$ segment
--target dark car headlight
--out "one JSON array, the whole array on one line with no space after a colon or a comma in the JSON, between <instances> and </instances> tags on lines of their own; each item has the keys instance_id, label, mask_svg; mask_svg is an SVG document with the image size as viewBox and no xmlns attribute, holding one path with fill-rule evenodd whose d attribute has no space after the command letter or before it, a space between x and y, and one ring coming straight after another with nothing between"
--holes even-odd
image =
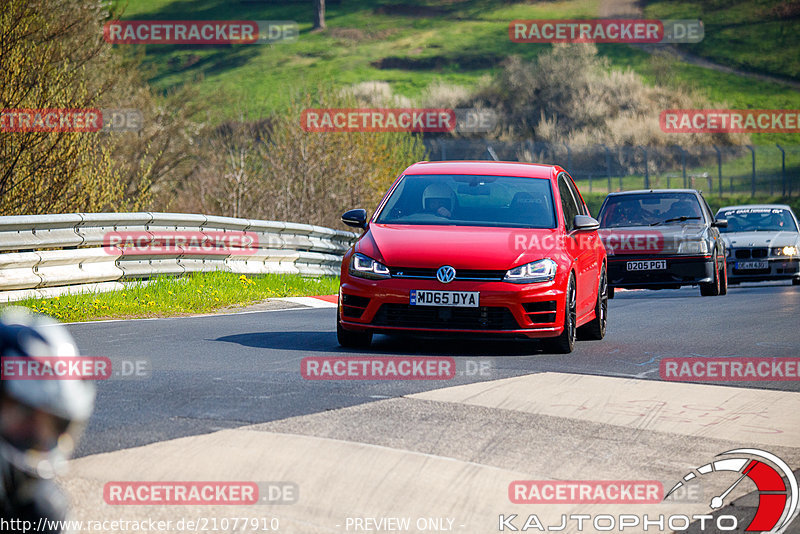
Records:
<instances>
[{"instance_id":1,"label":"dark car headlight","mask_svg":"<svg viewBox=\"0 0 800 534\"><path fill-rule=\"evenodd\" d=\"M708 245L705 240L686 240L679 243L678 254L708 254Z\"/></svg>"},{"instance_id":2,"label":"dark car headlight","mask_svg":"<svg viewBox=\"0 0 800 534\"><path fill-rule=\"evenodd\" d=\"M360 253L356 253L351 258L349 272L352 276L370 279L385 279L391 277L389 269L381 263Z\"/></svg>"},{"instance_id":3,"label":"dark car headlight","mask_svg":"<svg viewBox=\"0 0 800 534\"><path fill-rule=\"evenodd\" d=\"M502 281L514 283L533 283L551 281L555 278L557 270L557 265L555 261L546 258L541 260L535 261L509 270Z\"/></svg>"}]
</instances>

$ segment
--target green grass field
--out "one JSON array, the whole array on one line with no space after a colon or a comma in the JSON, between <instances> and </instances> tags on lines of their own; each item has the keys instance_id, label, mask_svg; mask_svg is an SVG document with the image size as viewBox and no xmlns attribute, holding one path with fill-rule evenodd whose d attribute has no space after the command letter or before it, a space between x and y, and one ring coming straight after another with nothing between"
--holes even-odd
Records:
<instances>
[{"instance_id":1,"label":"green grass field","mask_svg":"<svg viewBox=\"0 0 800 534\"><path fill-rule=\"evenodd\" d=\"M778 76L800 81L800 34L796 31L800 14L800 3L789 1L759 0L731 0L693 1L649 0L644 11L646 18L671 19L700 19L704 22L705 38L700 43L680 45L686 50L721 64L745 70Z\"/></svg>"},{"instance_id":2,"label":"green grass field","mask_svg":"<svg viewBox=\"0 0 800 534\"><path fill-rule=\"evenodd\" d=\"M154 87L164 90L190 80L200 79L200 98L208 101L211 121L238 115L249 109L264 111L281 109L296 92L324 81L339 87L374 80L390 82L394 93L414 98L435 81L474 87L483 76L497 71L502 60L513 53L530 59L550 45L512 43L508 37L508 23L515 19L558 18L590 18L598 16L599 0L559 0L538 3L471 0L451 2L408 0L401 4L387 1L345 0L328 3L326 32L311 33L311 1L282 4L267 2L230 3L223 0L142 0L128 5L124 19L296 20L300 26L298 42L268 45L207 46L141 45ZM800 92L783 85L753 80L673 61L654 61L648 53L630 46L607 44L598 47L616 69L632 68L650 82L694 88L716 104L740 108L779 108L800 109ZM696 18L709 18L703 43L713 60L736 56L743 65L751 57L763 58L762 71L784 76L796 69L800 56L796 34L758 47L738 44L743 35L755 43L759 33L746 27L748 5L763 15L774 2L750 0L737 3L736 11L708 11L701 2L650 2L646 16ZM800 144L799 134L757 134L752 137L756 144ZM738 24L736 32L719 31L718 24ZM767 25L762 31L778 31Z\"/></svg>"},{"instance_id":3,"label":"green grass field","mask_svg":"<svg viewBox=\"0 0 800 534\"><path fill-rule=\"evenodd\" d=\"M162 276L148 283L133 284L123 291L78 294L44 299L28 299L15 302L10 305L27 307L33 311L45 314L64 322L86 321L113 318L135 318L176 316L210 312L228 307L244 305L270 298L301 296L330 295L338 292L338 277L307 278L296 275L269 275L247 276L217 271L208 273L197 273L177 278Z\"/></svg>"}]
</instances>

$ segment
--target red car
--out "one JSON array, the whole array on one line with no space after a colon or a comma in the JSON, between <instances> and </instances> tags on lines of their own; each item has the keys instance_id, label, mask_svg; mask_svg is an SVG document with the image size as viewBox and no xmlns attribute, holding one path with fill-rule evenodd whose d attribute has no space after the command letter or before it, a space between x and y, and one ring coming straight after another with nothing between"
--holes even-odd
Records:
<instances>
[{"instance_id":1,"label":"red car","mask_svg":"<svg viewBox=\"0 0 800 534\"><path fill-rule=\"evenodd\" d=\"M365 209L350 210L341 217L345 224L366 230L343 258L337 320L338 342L345 347L368 347L374 333L446 334L454 336L545 338L551 352L571 353L576 337L601 340L605 334L607 313L606 251L597 233L599 222L592 218L571 177L559 166L507 162L460 161L416 163L407 168L389 189L369 222Z\"/></svg>"}]
</instances>

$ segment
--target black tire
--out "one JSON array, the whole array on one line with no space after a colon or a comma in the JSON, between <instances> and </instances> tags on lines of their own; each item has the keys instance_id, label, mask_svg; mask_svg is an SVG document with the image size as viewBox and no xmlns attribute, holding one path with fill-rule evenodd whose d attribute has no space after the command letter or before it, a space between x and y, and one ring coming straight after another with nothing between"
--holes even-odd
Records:
<instances>
[{"instance_id":1,"label":"black tire","mask_svg":"<svg viewBox=\"0 0 800 534\"><path fill-rule=\"evenodd\" d=\"M722 267L720 271L720 291L719 295L726 295L728 290L727 267L724 261Z\"/></svg>"},{"instance_id":2,"label":"black tire","mask_svg":"<svg viewBox=\"0 0 800 534\"><path fill-rule=\"evenodd\" d=\"M800 278L793 278L792 281L792 285L800 285Z\"/></svg>"},{"instance_id":3,"label":"black tire","mask_svg":"<svg viewBox=\"0 0 800 534\"><path fill-rule=\"evenodd\" d=\"M609 286L608 289L608 297L609 299L613 299L615 295L615 289L613 286Z\"/></svg>"},{"instance_id":4,"label":"black tire","mask_svg":"<svg viewBox=\"0 0 800 534\"><path fill-rule=\"evenodd\" d=\"M607 279L606 269L604 265L601 272L598 288L598 297L595 309L595 318L588 323L578 328L577 333L578 339L585 340L600 340L604 338L607 324L607 319L608 297L609 291Z\"/></svg>"},{"instance_id":5,"label":"black tire","mask_svg":"<svg viewBox=\"0 0 800 534\"><path fill-rule=\"evenodd\" d=\"M543 345L548 352L563 354L569 354L574 348L577 328L576 327L577 318L576 303L576 286L574 275L570 274L569 280L565 297L565 312L564 329L562 333L557 337L545 340Z\"/></svg>"},{"instance_id":6,"label":"black tire","mask_svg":"<svg viewBox=\"0 0 800 534\"><path fill-rule=\"evenodd\" d=\"M715 252L714 268L715 266L713 281L709 283L699 283L700 291L702 296L716 296L720 295L720 285L721 285L719 273L719 269L716 258L716 254Z\"/></svg>"},{"instance_id":7,"label":"black tire","mask_svg":"<svg viewBox=\"0 0 800 534\"><path fill-rule=\"evenodd\" d=\"M371 345L373 334L370 332L358 332L345 330L341 325L339 318L337 313L337 340L341 347L360 349L367 348Z\"/></svg>"}]
</instances>

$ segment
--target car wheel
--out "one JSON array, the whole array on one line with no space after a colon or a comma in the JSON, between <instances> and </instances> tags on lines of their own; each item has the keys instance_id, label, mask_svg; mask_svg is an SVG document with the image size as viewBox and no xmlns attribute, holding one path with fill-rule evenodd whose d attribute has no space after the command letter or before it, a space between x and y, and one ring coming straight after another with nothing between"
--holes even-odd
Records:
<instances>
[{"instance_id":1,"label":"car wheel","mask_svg":"<svg viewBox=\"0 0 800 534\"><path fill-rule=\"evenodd\" d=\"M719 269L715 254L714 273L713 281L709 283L700 283L700 291L702 296L715 296L720 295L720 282Z\"/></svg>"},{"instance_id":2,"label":"car wheel","mask_svg":"<svg viewBox=\"0 0 800 534\"><path fill-rule=\"evenodd\" d=\"M604 338L607 324L607 314L609 290L607 282L606 270L604 266L601 272L598 290L598 297L595 309L595 318L585 325L578 328L578 333L579 339L592 340L600 340Z\"/></svg>"},{"instance_id":3,"label":"car wheel","mask_svg":"<svg viewBox=\"0 0 800 534\"><path fill-rule=\"evenodd\" d=\"M726 295L728 287L727 272L727 267L724 263L721 268L719 277L720 279L720 291L719 295Z\"/></svg>"},{"instance_id":4,"label":"car wheel","mask_svg":"<svg viewBox=\"0 0 800 534\"><path fill-rule=\"evenodd\" d=\"M800 285L800 278L793 278L792 281L792 285Z\"/></svg>"},{"instance_id":5,"label":"car wheel","mask_svg":"<svg viewBox=\"0 0 800 534\"><path fill-rule=\"evenodd\" d=\"M565 311L564 328L562 333L558 337L546 340L545 345L549 352L564 354L571 353L574 347L576 336L576 325L577 317L575 279L571 273L569 280L565 297Z\"/></svg>"},{"instance_id":6,"label":"car wheel","mask_svg":"<svg viewBox=\"0 0 800 534\"><path fill-rule=\"evenodd\" d=\"M373 336L371 332L364 332L350 331L343 329L337 313L337 340L341 347L348 348L368 348L372 341Z\"/></svg>"},{"instance_id":7,"label":"car wheel","mask_svg":"<svg viewBox=\"0 0 800 534\"><path fill-rule=\"evenodd\" d=\"M613 286L609 286L608 289L608 297L609 299L613 299L615 295L615 289Z\"/></svg>"}]
</instances>

